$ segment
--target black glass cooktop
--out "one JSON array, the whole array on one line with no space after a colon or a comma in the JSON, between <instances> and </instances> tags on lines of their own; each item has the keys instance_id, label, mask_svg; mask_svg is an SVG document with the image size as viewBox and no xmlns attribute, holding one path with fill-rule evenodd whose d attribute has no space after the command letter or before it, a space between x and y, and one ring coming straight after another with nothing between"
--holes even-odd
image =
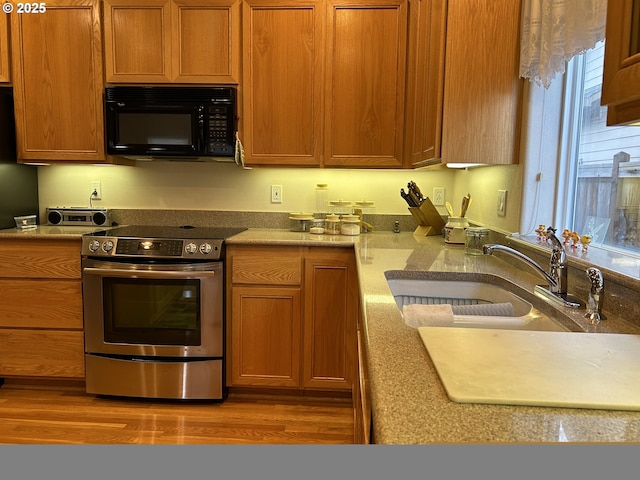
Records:
<instances>
[{"instance_id":1,"label":"black glass cooktop","mask_svg":"<svg viewBox=\"0 0 640 480\"><path fill-rule=\"evenodd\" d=\"M182 226L161 226L132 225L128 226L117 227L107 230L90 233L86 236L100 236L137 238L180 239L226 239L248 229L244 227L204 227Z\"/></svg>"}]
</instances>

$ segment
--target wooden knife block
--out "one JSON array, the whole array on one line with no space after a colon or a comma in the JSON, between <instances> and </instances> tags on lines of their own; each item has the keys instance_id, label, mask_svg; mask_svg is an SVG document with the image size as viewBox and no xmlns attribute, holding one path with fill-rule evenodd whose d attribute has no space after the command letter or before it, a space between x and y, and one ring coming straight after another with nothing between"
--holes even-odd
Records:
<instances>
[{"instance_id":1,"label":"wooden knife block","mask_svg":"<svg viewBox=\"0 0 640 480\"><path fill-rule=\"evenodd\" d=\"M419 207L409 207L408 209L419 225L416 229L413 234L417 236L430 236L441 235L444 227L445 223L435 207L427 196Z\"/></svg>"}]
</instances>

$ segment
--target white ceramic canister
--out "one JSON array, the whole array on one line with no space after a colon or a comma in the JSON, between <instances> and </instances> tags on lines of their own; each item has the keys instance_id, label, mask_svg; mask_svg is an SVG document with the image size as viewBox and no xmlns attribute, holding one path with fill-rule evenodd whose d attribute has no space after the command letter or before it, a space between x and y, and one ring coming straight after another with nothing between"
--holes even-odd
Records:
<instances>
[{"instance_id":1,"label":"white ceramic canister","mask_svg":"<svg viewBox=\"0 0 640 480\"><path fill-rule=\"evenodd\" d=\"M446 225L445 226L445 244L450 245L465 245L466 237L466 230L470 225L465 217L456 217L450 216Z\"/></svg>"}]
</instances>

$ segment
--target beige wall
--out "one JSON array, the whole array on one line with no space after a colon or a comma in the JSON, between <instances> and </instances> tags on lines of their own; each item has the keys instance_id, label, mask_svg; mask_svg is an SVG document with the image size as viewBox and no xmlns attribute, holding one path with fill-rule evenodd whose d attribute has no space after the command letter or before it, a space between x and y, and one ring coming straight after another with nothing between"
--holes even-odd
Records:
<instances>
[{"instance_id":1,"label":"beige wall","mask_svg":"<svg viewBox=\"0 0 640 480\"><path fill-rule=\"evenodd\" d=\"M376 202L372 213L389 214L408 214L406 204L399 194L400 188L405 188L409 180L415 181L425 195L431 197L433 187L445 187L445 198L458 210L462 197L470 192L473 200L467 215L470 220L507 232L518 232L522 178L520 166L500 166L482 167L463 171L441 170L360 170L268 168L244 170L231 164L186 163L174 162L139 162L138 166L46 166L38 167L41 215L46 207L59 206L89 207L90 182L97 180L102 184L102 200L93 201L93 207L125 209L174 209L290 212L315 210L315 183L327 183L329 187L329 199L355 201L366 200ZM497 189L508 189L507 217L497 217L496 210ZM283 185L283 204L271 204L269 187L273 184ZM441 214L446 214L445 207L437 207Z\"/></svg>"},{"instance_id":2,"label":"beige wall","mask_svg":"<svg viewBox=\"0 0 640 480\"><path fill-rule=\"evenodd\" d=\"M522 197L522 173L523 169L521 165L495 165L497 166L479 167L455 172L454 202L450 200L454 207L454 212L460 208L462 197L468 193L471 193L472 203L466 215L470 220L490 227L503 233L511 233L519 231ZM507 190L507 198L506 213L504 217L498 216L496 211L498 190Z\"/></svg>"},{"instance_id":3,"label":"beige wall","mask_svg":"<svg viewBox=\"0 0 640 480\"><path fill-rule=\"evenodd\" d=\"M301 169L259 168L245 171L231 163L138 162L138 166L63 166L57 165L38 167L41 212L48 206L89 206L90 182L96 180L102 183L102 200L94 201L93 207L148 209L176 209L290 212L315 210L315 184L326 182L329 186L329 200L375 201L375 210L371 213L394 214L408 214L407 206L398 192L411 180L416 182L426 196L432 197L432 187L444 187L446 198L452 201L454 172L446 171ZM282 204L271 204L269 187L273 184L283 185ZM441 206L441 214L447 211Z\"/></svg>"}]
</instances>

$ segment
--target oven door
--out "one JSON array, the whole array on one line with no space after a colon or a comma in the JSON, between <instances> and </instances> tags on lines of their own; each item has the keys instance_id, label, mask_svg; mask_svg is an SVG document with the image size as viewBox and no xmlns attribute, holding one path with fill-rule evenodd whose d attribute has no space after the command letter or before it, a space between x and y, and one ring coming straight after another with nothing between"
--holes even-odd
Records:
<instances>
[{"instance_id":1,"label":"oven door","mask_svg":"<svg viewBox=\"0 0 640 480\"><path fill-rule=\"evenodd\" d=\"M217 358L223 356L223 271L222 262L215 262L180 264L131 263L83 259L83 306L86 353L111 355L167 357L202 357Z\"/></svg>"}]
</instances>

